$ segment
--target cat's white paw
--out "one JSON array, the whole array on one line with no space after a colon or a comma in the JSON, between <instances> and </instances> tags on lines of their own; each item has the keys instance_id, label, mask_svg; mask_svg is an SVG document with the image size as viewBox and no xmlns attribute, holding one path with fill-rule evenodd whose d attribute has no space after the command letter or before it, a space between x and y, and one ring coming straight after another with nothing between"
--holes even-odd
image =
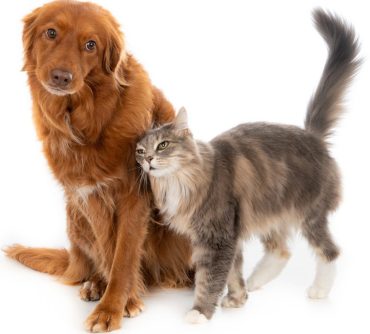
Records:
<instances>
[{"instance_id":1,"label":"cat's white paw","mask_svg":"<svg viewBox=\"0 0 370 334\"><path fill-rule=\"evenodd\" d=\"M287 263L289 257L283 257L274 253L266 253L264 256L256 266L251 276L247 280L247 291L254 291L260 288L278 276L283 269Z\"/></svg>"},{"instance_id":2,"label":"cat's white paw","mask_svg":"<svg viewBox=\"0 0 370 334\"><path fill-rule=\"evenodd\" d=\"M190 323L191 324L201 324L207 322L208 320L205 316L205 315L196 310L192 309L194 310L191 310L187 313L185 318L186 322Z\"/></svg>"},{"instance_id":3,"label":"cat's white paw","mask_svg":"<svg viewBox=\"0 0 370 334\"><path fill-rule=\"evenodd\" d=\"M321 288L316 286L312 286L307 290L307 294L309 298L314 299L323 299L328 297L330 291L329 290L325 288Z\"/></svg>"},{"instance_id":4,"label":"cat's white paw","mask_svg":"<svg viewBox=\"0 0 370 334\"><path fill-rule=\"evenodd\" d=\"M259 284L261 283L259 282L252 277L251 277L247 279L246 283L247 291L250 292L260 289L263 284Z\"/></svg>"},{"instance_id":5,"label":"cat's white paw","mask_svg":"<svg viewBox=\"0 0 370 334\"><path fill-rule=\"evenodd\" d=\"M335 261L328 262L318 257L317 262L316 274L314 281L310 288L306 291L309 298L314 299L322 299L327 297L333 285L335 277L336 271L336 266Z\"/></svg>"}]
</instances>

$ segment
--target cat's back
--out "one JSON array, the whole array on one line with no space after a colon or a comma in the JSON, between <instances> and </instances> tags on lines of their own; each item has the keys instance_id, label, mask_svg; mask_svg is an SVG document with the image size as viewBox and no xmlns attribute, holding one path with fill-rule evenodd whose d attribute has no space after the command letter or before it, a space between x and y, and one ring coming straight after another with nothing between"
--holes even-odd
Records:
<instances>
[{"instance_id":1,"label":"cat's back","mask_svg":"<svg viewBox=\"0 0 370 334\"><path fill-rule=\"evenodd\" d=\"M291 221L299 221L307 207L313 203L319 203L329 198L331 199L331 210L335 208L340 197L339 176L335 161L330 156L324 142L308 131L294 126L263 123L247 123L238 126L227 131L213 139L210 143L215 152L215 168L222 177L218 177L224 182L216 182L225 185L223 189L228 189L232 197L236 199L240 209L241 221L253 222L255 230L264 231L268 228L269 222L276 218ZM248 227L241 232L248 236Z\"/></svg>"},{"instance_id":2,"label":"cat's back","mask_svg":"<svg viewBox=\"0 0 370 334\"><path fill-rule=\"evenodd\" d=\"M293 125L279 124L275 123L259 122L252 123L243 123L236 126L224 132L212 139L212 142L217 142L221 140L231 140L229 139L244 140L242 139L253 141L253 140L260 141L269 141L273 139L278 141L285 140L285 141L297 137L304 137L308 135L311 136L307 131L303 129Z\"/></svg>"},{"instance_id":3,"label":"cat's back","mask_svg":"<svg viewBox=\"0 0 370 334\"><path fill-rule=\"evenodd\" d=\"M322 140L311 133L301 128L291 125L257 122L259 123L247 123L241 124L217 136L211 141L211 145L217 150L223 150L227 149L229 155L243 155L247 158L252 158L257 154L265 155L274 160L276 159L280 160L289 155L300 156L304 158L309 156L319 158L329 155L326 146Z\"/></svg>"},{"instance_id":4,"label":"cat's back","mask_svg":"<svg viewBox=\"0 0 370 334\"><path fill-rule=\"evenodd\" d=\"M320 197L322 193L328 194L332 197L338 197L338 188L331 185L340 183L335 161L331 158L324 142L310 132L295 126L264 123L248 123L239 125L214 138L210 143L221 163L215 162L218 167L227 165L229 170L227 178L234 194L240 199L246 199L259 214L279 214L286 205L293 207L304 207L305 203L309 203Z\"/></svg>"}]
</instances>

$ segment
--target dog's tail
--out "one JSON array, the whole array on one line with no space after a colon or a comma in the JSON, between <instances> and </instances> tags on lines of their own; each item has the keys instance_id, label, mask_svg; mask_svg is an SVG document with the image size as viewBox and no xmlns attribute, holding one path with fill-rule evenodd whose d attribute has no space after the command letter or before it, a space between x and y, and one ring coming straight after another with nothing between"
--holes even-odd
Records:
<instances>
[{"instance_id":1,"label":"dog's tail","mask_svg":"<svg viewBox=\"0 0 370 334\"><path fill-rule=\"evenodd\" d=\"M69 255L66 249L35 248L26 247L19 245L14 245L9 247L4 250L7 256L14 259L28 267L37 271L54 275L59 276L63 276L67 269L69 264Z\"/></svg>"},{"instance_id":2,"label":"dog's tail","mask_svg":"<svg viewBox=\"0 0 370 334\"><path fill-rule=\"evenodd\" d=\"M359 51L358 41L352 27L348 25L340 18L332 14L327 13L321 9L316 9L313 13L314 21L317 29L327 43L329 50L328 56L319 84L308 106L305 124L307 130L324 139L330 135L331 131L341 114L341 105L344 93L360 65L360 61L357 59Z\"/></svg>"}]
</instances>

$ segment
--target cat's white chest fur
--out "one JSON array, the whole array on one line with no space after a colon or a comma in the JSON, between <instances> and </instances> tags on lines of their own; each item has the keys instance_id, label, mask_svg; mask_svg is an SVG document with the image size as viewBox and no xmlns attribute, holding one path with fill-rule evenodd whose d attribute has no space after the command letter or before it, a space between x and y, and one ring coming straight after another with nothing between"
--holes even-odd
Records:
<instances>
[{"instance_id":1,"label":"cat's white chest fur","mask_svg":"<svg viewBox=\"0 0 370 334\"><path fill-rule=\"evenodd\" d=\"M170 219L169 218L170 225L169 225L171 229L172 229L178 233L187 235L191 237L190 221L190 217L186 215L177 215Z\"/></svg>"},{"instance_id":2,"label":"cat's white chest fur","mask_svg":"<svg viewBox=\"0 0 370 334\"><path fill-rule=\"evenodd\" d=\"M190 228L191 214L190 212L183 214L179 213L178 209L181 205L181 197L174 197L168 201L167 205L165 206L166 210L164 214L165 219L168 220L170 228L174 230L178 233L188 235L190 234ZM173 195L179 195L178 193Z\"/></svg>"},{"instance_id":3,"label":"cat's white chest fur","mask_svg":"<svg viewBox=\"0 0 370 334\"><path fill-rule=\"evenodd\" d=\"M186 185L182 184L180 180L175 177L168 176L170 177L151 178L151 183L154 195L158 206L163 214L170 218L174 217L179 211L184 202L188 198L188 193Z\"/></svg>"},{"instance_id":4,"label":"cat's white chest fur","mask_svg":"<svg viewBox=\"0 0 370 334\"><path fill-rule=\"evenodd\" d=\"M180 187L171 187L171 186L167 188L166 193L163 204L162 210L164 214L170 218L174 217L177 213L179 208L180 202L182 198L182 194L179 188Z\"/></svg>"},{"instance_id":5,"label":"cat's white chest fur","mask_svg":"<svg viewBox=\"0 0 370 334\"><path fill-rule=\"evenodd\" d=\"M170 224L170 227L179 233L184 234L189 234L189 225L192 212L188 209L186 204L189 200L190 192L185 183L175 177L167 177L154 180L152 180L152 188L158 205L167 222Z\"/></svg>"}]
</instances>

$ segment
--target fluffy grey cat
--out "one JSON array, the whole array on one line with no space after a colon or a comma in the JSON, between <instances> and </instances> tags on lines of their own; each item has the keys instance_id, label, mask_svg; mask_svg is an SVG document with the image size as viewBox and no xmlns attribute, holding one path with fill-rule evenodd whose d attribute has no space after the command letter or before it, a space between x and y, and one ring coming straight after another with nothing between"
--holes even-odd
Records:
<instances>
[{"instance_id":1,"label":"fluffy grey cat","mask_svg":"<svg viewBox=\"0 0 370 334\"><path fill-rule=\"evenodd\" d=\"M317 28L328 44L329 54L319 85L309 104L304 129L293 126L262 123L242 124L218 136L208 143L194 140L188 127L186 111L181 109L174 122L149 131L137 144L136 158L143 171L148 174L156 203L171 227L191 239L193 248L193 260L196 267L196 281L194 306L187 316L188 322L201 322L211 318L222 293L227 283L228 292L221 302L223 307L241 307L247 299L247 286L249 291L257 289L277 276L285 265L290 255L287 245L287 239L291 231L299 229L317 254L317 269L315 279L308 292L310 298L325 298L332 287L335 273L334 263L340 253L328 230L328 214L337 208L340 197L340 180L337 167L327 148L326 138L340 115L340 105L345 89L358 68L358 44L353 30L340 19L321 10L315 10L314 17ZM265 248L265 255L256 267L245 285L242 274L242 240L258 234Z\"/></svg>"}]
</instances>

